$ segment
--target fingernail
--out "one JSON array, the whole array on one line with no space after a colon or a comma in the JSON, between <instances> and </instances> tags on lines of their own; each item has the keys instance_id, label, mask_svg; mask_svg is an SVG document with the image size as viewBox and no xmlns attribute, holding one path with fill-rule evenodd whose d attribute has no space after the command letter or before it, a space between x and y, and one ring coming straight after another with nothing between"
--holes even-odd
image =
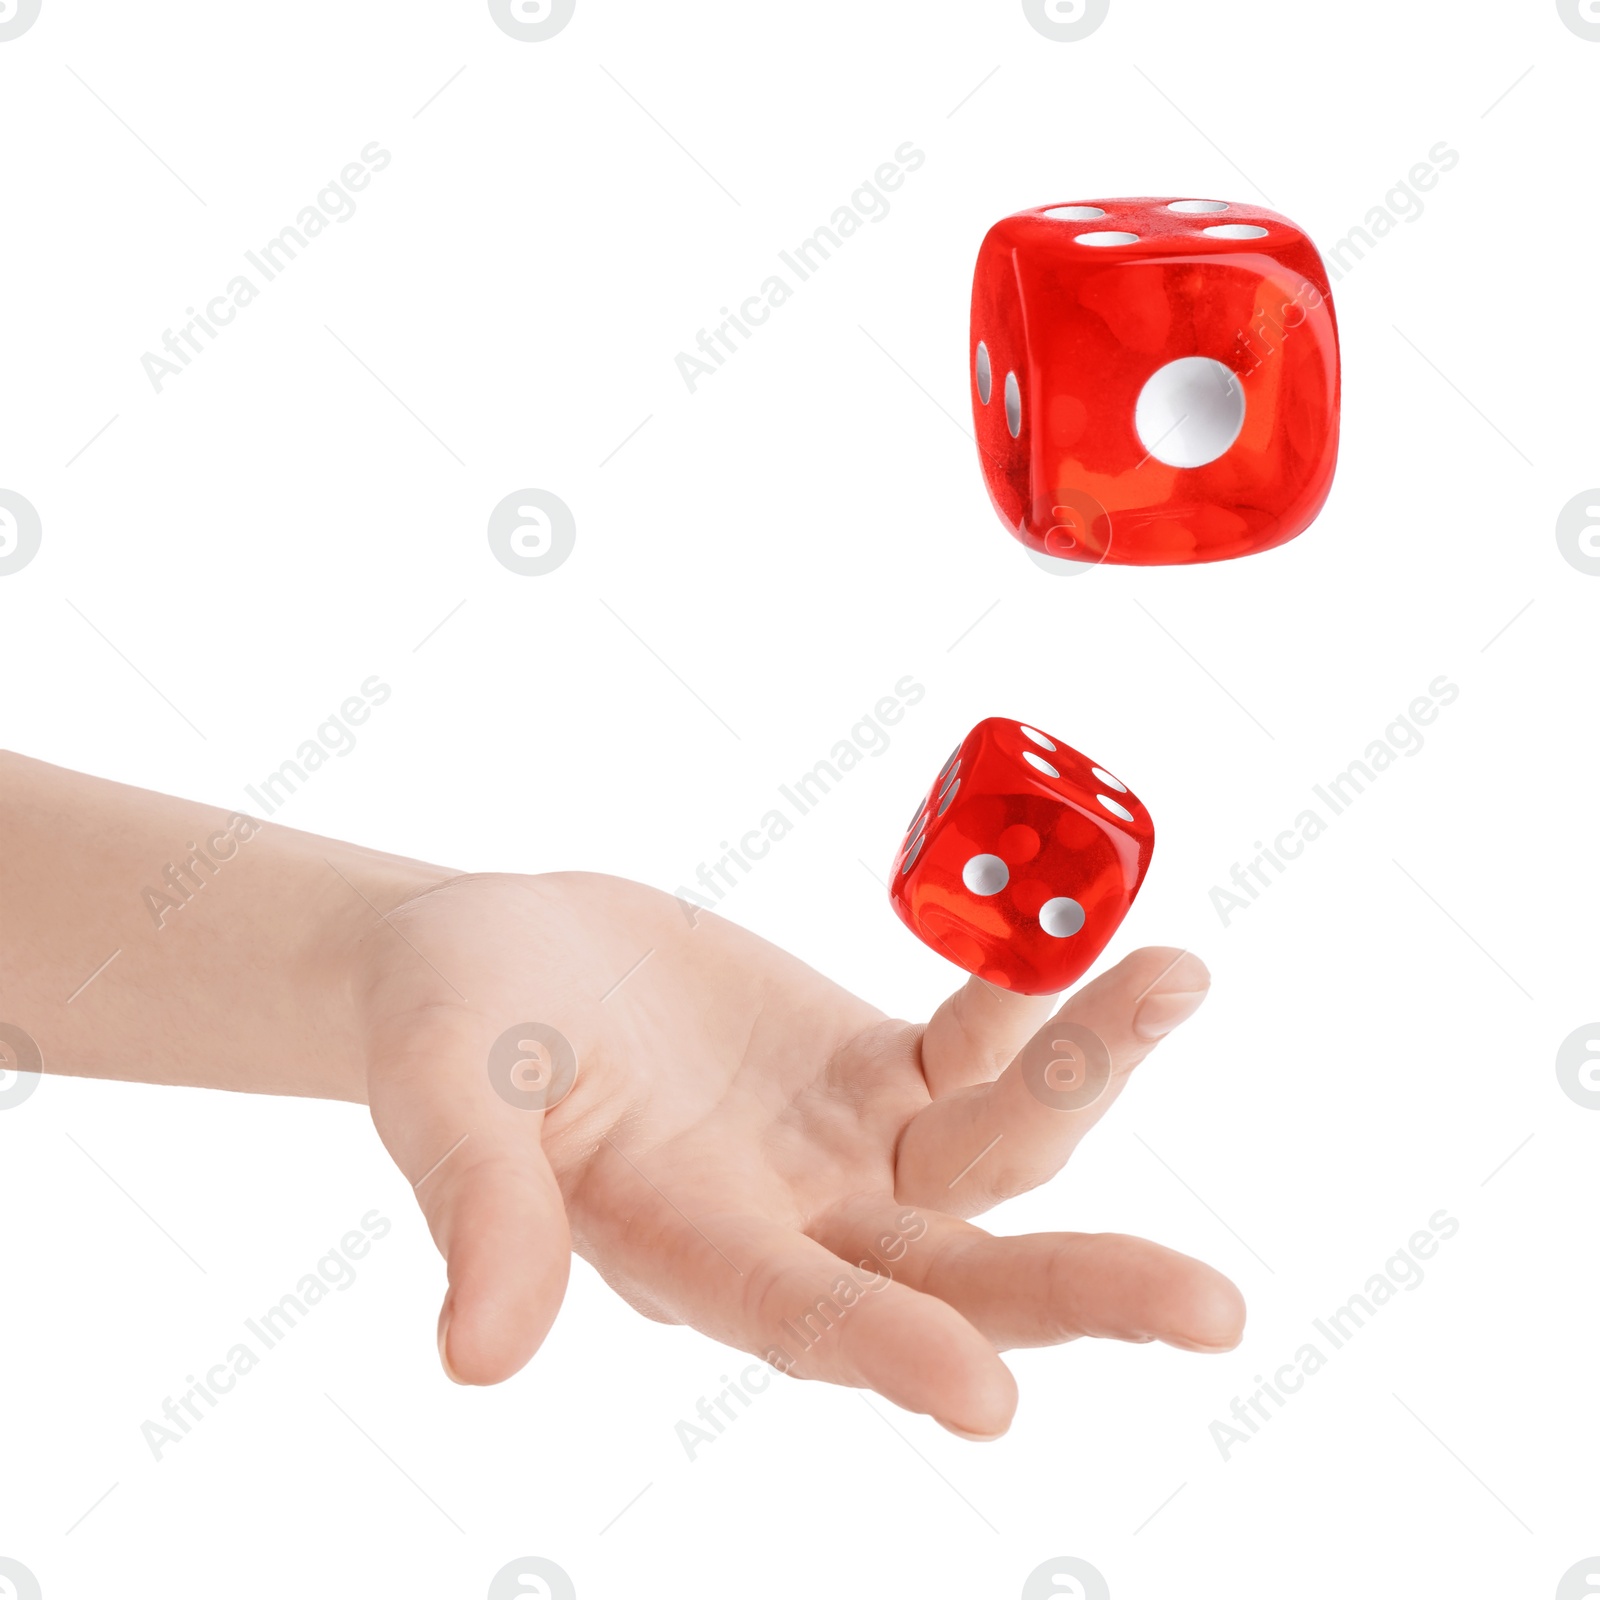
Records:
<instances>
[{"instance_id":1,"label":"fingernail","mask_svg":"<svg viewBox=\"0 0 1600 1600\"><path fill-rule=\"evenodd\" d=\"M1138 1006L1133 1023L1133 1031L1140 1039L1153 1042L1162 1038L1191 1016L1205 1000L1208 990L1178 991L1150 995Z\"/></svg>"},{"instance_id":2,"label":"fingernail","mask_svg":"<svg viewBox=\"0 0 1600 1600\"><path fill-rule=\"evenodd\" d=\"M438 1351L442 1367L447 1377L454 1383L459 1385L464 1382L451 1367L447 1351L447 1339L450 1322L448 1310L442 1311L438 1328L437 1343Z\"/></svg>"},{"instance_id":3,"label":"fingernail","mask_svg":"<svg viewBox=\"0 0 1600 1600\"><path fill-rule=\"evenodd\" d=\"M971 1442L992 1442L1002 1437L1006 1430L987 1434L970 1432L959 1428L949 1423L941 1421L940 1424L945 1430L962 1439Z\"/></svg>"}]
</instances>

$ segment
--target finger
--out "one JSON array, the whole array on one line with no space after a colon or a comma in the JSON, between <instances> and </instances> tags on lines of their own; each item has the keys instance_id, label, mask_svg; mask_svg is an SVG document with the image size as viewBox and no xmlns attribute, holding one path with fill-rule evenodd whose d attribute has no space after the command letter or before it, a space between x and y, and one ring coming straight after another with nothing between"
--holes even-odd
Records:
<instances>
[{"instance_id":1,"label":"finger","mask_svg":"<svg viewBox=\"0 0 1600 1600\"><path fill-rule=\"evenodd\" d=\"M626 1231L633 1243L628 1273L659 1305L713 1338L751 1353L786 1374L875 1391L907 1411L930 1415L951 1431L973 1438L995 1438L1006 1430L1016 1409L1016 1384L991 1343L947 1302L903 1286L871 1263L854 1265L804 1235L759 1217L698 1212L692 1217L657 1189L657 1204L647 1212L634 1211ZM621 1239L606 1241L611 1254Z\"/></svg>"},{"instance_id":2,"label":"finger","mask_svg":"<svg viewBox=\"0 0 1600 1600\"><path fill-rule=\"evenodd\" d=\"M539 1142L543 1111L527 1104L542 1097L531 1088L512 1101L497 1093L488 1065L493 1040L480 1018L432 1011L424 1021L385 1025L373 1043L381 1066L374 1074L373 1118L386 1147L411 1182L436 1244L447 1259L448 1285L438 1324L438 1347L447 1375L461 1384L494 1384L518 1372L543 1342L564 1297L570 1262L568 1225L559 1187Z\"/></svg>"},{"instance_id":3,"label":"finger","mask_svg":"<svg viewBox=\"0 0 1600 1600\"><path fill-rule=\"evenodd\" d=\"M1038 1030L995 1082L938 1099L906 1124L897 1153L896 1198L968 1217L1047 1180L1062 1166L1080 1140L1114 1102L1130 1074L1158 1041L1201 1005L1210 977L1199 958L1177 949L1147 948L1136 952L1073 996L1055 1017Z\"/></svg>"},{"instance_id":4,"label":"finger","mask_svg":"<svg viewBox=\"0 0 1600 1600\"><path fill-rule=\"evenodd\" d=\"M1054 1010L1057 997L1012 993L974 976L939 1006L921 1037L921 1066L930 1094L936 1099L961 1088L992 1082Z\"/></svg>"},{"instance_id":5,"label":"finger","mask_svg":"<svg viewBox=\"0 0 1600 1600\"><path fill-rule=\"evenodd\" d=\"M1234 1348L1242 1336L1246 1312L1241 1293L1224 1275L1202 1262L1143 1239L1117 1234L1044 1233L1000 1239L971 1224L929 1211L866 1200L840 1210L817 1235L833 1250L864 1259L897 1255L883 1265L900 1283L948 1302L1000 1349L1053 1345L1086 1336L1134 1342L1158 1341L1190 1351L1215 1352Z\"/></svg>"},{"instance_id":6,"label":"finger","mask_svg":"<svg viewBox=\"0 0 1600 1600\"><path fill-rule=\"evenodd\" d=\"M740 1342L792 1375L871 1389L905 1410L930 1415L951 1431L973 1438L996 1438L1009 1427L1017 1402L1016 1383L989 1341L947 1302L907 1287L869 1268L854 1267L806 1236L770 1226L748 1241L761 1252L748 1272L738 1306Z\"/></svg>"}]
</instances>

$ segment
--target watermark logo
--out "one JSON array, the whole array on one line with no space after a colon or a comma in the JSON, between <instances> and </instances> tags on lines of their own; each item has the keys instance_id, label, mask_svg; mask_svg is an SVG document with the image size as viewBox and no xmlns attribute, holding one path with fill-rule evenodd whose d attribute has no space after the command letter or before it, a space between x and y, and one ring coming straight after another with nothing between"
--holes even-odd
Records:
<instances>
[{"instance_id":1,"label":"watermark logo","mask_svg":"<svg viewBox=\"0 0 1600 1600\"><path fill-rule=\"evenodd\" d=\"M1600 1109L1600 1021L1579 1027L1563 1041L1556 1054L1556 1074L1563 1092L1578 1105L1586 1109Z\"/></svg>"},{"instance_id":2,"label":"watermark logo","mask_svg":"<svg viewBox=\"0 0 1600 1600\"><path fill-rule=\"evenodd\" d=\"M42 538L42 525L37 511L26 498L12 491L0 489L0 576L8 576L25 568L38 553Z\"/></svg>"},{"instance_id":3,"label":"watermark logo","mask_svg":"<svg viewBox=\"0 0 1600 1600\"><path fill-rule=\"evenodd\" d=\"M1555 1600L1593 1600L1593 1596L1600 1595L1600 1555L1581 1561L1568 1570L1559 1582L1555 1595Z\"/></svg>"},{"instance_id":4,"label":"watermark logo","mask_svg":"<svg viewBox=\"0 0 1600 1600\"><path fill-rule=\"evenodd\" d=\"M1090 492L1075 488L1062 488L1034 499L1032 527L1043 530L1044 551L1027 548L1029 557L1040 569L1057 576L1072 577L1092 571L1109 557L1113 540L1112 520L1105 506Z\"/></svg>"},{"instance_id":5,"label":"watermark logo","mask_svg":"<svg viewBox=\"0 0 1600 1600\"><path fill-rule=\"evenodd\" d=\"M1022 9L1030 25L1045 38L1058 42L1076 42L1094 33L1105 21L1109 13L1110 0L1022 0Z\"/></svg>"},{"instance_id":6,"label":"watermark logo","mask_svg":"<svg viewBox=\"0 0 1600 1600\"><path fill-rule=\"evenodd\" d=\"M1564 506L1556 522L1556 541L1563 558L1576 570L1586 575L1600 575L1600 488L1583 491Z\"/></svg>"},{"instance_id":7,"label":"watermark logo","mask_svg":"<svg viewBox=\"0 0 1600 1600\"><path fill-rule=\"evenodd\" d=\"M1072 1557L1058 1557L1045 1561L1029 1575L1021 1590L1021 1600L1093 1600L1110 1600L1109 1586L1099 1571L1088 1562Z\"/></svg>"},{"instance_id":8,"label":"watermark logo","mask_svg":"<svg viewBox=\"0 0 1600 1600\"><path fill-rule=\"evenodd\" d=\"M518 1110L547 1111L559 1104L573 1088L579 1065L574 1047L558 1029L539 1022L526 1022L514 1025L499 1036L490 1049L487 1065L489 1079L499 1097Z\"/></svg>"},{"instance_id":9,"label":"watermark logo","mask_svg":"<svg viewBox=\"0 0 1600 1600\"><path fill-rule=\"evenodd\" d=\"M1566 26L1578 37L1590 41L1600 41L1600 0L1557 0L1557 10Z\"/></svg>"},{"instance_id":10,"label":"watermark logo","mask_svg":"<svg viewBox=\"0 0 1600 1600\"><path fill-rule=\"evenodd\" d=\"M1059 1019L1052 1027L1048 1054L1038 1053L1023 1065L1023 1079L1035 1099L1054 1110L1083 1110L1096 1102L1107 1089L1111 1075L1111 1053L1101 1037L1089 1027Z\"/></svg>"},{"instance_id":11,"label":"watermark logo","mask_svg":"<svg viewBox=\"0 0 1600 1600\"><path fill-rule=\"evenodd\" d=\"M0 43L17 38L28 30L37 20L41 11L41 0L0 0ZM1 1575L4 1567L0 1567Z\"/></svg>"},{"instance_id":12,"label":"watermark logo","mask_svg":"<svg viewBox=\"0 0 1600 1600\"><path fill-rule=\"evenodd\" d=\"M513 1560L496 1573L487 1590L487 1600L576 1600L577 1589L568 1575L558 1564L543 1558L529 1556Z\"/></svg>"},{"instance_id":13,"label":"watermark logo","mask_svg":"<svg viewBox=\"0 0 1600 1600\"><path fill-rule=\"evenodd\" d=\"M489 12L497 26L508 35L519 42L542 42L560 33L571 21L575 13L576 0L489 0Z\"/></svg>"},{"instance_id":14,"label":"watermark logo","mask_svg":"<svg viewBox=\"0 0 1600 1600\"><path fill-rule=\"evenodd\" d=\"M41 1588L33 1573L21 1563L10 1558L0 1556L0 1600L41 1600ZM0 38L5 38L6 34L0 33ZM37 13L37 4L34 9Z\"/></svg>"},{"instance_id":15,"label":"watermark logo","mask_svg":"<svg viewBox=\"0 0 1600 1600\"><path fill-rule=\"evenodd\" d=\"M27 1100L37 1089L43 1069L42 1054L37 1044L27 1032L13 1024L0 1021L0 1111L12 1109Z\"/></svg>"},{"instance_id":16,"label":"watermark logo","mask_svg":"<svg viewBox=\"0 0 1600 1600\"><path fill-rule=\"evenodd\" d=\"M542 576L559 568L574 551L576 535L575 518L566 504L557 496L541 489L525 488L506 496L492 510L488 523L488 539L493 556L510 571L520 576Z\"/></svg>"}]
</instances>

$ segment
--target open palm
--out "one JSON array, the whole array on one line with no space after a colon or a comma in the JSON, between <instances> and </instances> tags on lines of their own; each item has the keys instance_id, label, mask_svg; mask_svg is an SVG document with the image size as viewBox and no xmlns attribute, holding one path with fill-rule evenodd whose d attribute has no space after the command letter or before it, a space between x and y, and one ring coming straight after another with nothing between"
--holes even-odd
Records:
<instances>
[{"instance_id":1,"label":"open palm","mask_svg":"<svg viewBox=\"0 0 1600 1600\"><path fill-rule=\"evenodd\" d=\"M378 1132L415 1189L450 1272L439 1332L441 1357L458 1382L493 1383L514 1374L537 1349L558 1311L574 1248L644 1315L690 1325L796 1375L869 1388L968 1437L1002 1434L1016 1407L1015 1383L997 1351L1091 1335L1219 1351L1238 1343L1245 1313L1237 1289L1209 1266L1131 1236L1054 1233L999 1239L963 1220L1052 1177L1154 1043L1198 1006L1209 980L1201 962L1177 949L1141 949L1063 1006L970 980L925 1025L894 1021L759 937L639 884L591 874L455 877L401 905L363 951L359 995L369 1047L369 1100Z\"/></svg>"}]
</instances>

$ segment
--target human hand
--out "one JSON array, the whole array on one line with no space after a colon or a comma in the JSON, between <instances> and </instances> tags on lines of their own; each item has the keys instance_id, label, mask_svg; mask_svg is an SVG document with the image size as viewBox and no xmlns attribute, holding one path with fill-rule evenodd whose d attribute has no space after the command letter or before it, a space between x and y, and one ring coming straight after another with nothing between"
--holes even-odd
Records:
<instances>
[{"instance_id":1,"label":"human hand","mask_svg":"<svg viewBox=\"0 0 1600 1600\"><path fill-rule=\"evenodd\" d=\"M1063 1006L970 980L923 1026L892 1020L787 954L737 926L633 882L586 874L450 877L400 902L359 948L352 983L367 1051L367 1096L378 1132L417 1193L450 1277L438 1327L441 1358L456 1381L493 1384L518 1371L539 1346L559 1310L573 1247L646 1317L687 1324L797 1375L868 1388L969 1438L1003 1434L1016 1408L1016 1384L997 1352L1091 1335L1219 1352L1239 1342L1245 1310L1237 1288L1205 1264L1136 1237L1053 1233L999 1239L963 1220L1053 1177L1158 1039L1198 1008L1210 980L1198 958L1174 949L1142 949L1079 991ZM527 1022L558 1030L577 1054L576 1080L528 1096L497 1091L489 1069L491 1047L512 1048Z\"/></svg>"}]
</instances>

